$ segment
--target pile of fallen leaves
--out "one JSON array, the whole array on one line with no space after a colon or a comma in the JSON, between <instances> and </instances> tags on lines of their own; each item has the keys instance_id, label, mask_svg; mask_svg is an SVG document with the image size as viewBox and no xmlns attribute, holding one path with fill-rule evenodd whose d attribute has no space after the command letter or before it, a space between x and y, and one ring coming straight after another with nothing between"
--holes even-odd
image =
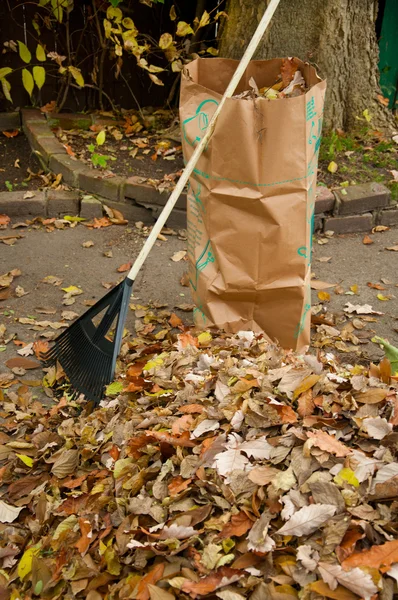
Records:
<instances>
[{"instance_id":1,"label":"pile of fallen leaves","mask_svg":"<svg viewBox=\"0 0 398 600\"><path fill-rule=\"evenodd\" d=\"M51 410L37 401L25 385L1 394L0 456L1 492L0 598L62 598L162 600L208 598L227 600L278 600L331 598L345 600L393 599L398 592L398 466L397 462L398 384L387 359L369 367L337 364L333 355L319 350L317 356L289 353L248 331L233 335L189 330L177 323L183 333L161 339L137 337L123 343L117 378L107 389L107 397L94 412L82 401L72 402L65 396ZM63 381L62 369L53 367L46 374L47 384Z\"/></svg>"},{"instance_id":2,"label":"pile of fallen leaves","mask_svg":"<svg viewBox=\"0 0 398 600\"><path fill-rule=\"evenodd\" d=\"M261 97L273 100L281 98L289 98L299 96L305 94L309 89L304 78L296 58L286 58L282 60L281 71L275 82L272 86L266 86L259 88L253 76L249 80L249 85L251 89L243 92L234 96L234 98L253 98Z\"/></svg>"}]
</instances>

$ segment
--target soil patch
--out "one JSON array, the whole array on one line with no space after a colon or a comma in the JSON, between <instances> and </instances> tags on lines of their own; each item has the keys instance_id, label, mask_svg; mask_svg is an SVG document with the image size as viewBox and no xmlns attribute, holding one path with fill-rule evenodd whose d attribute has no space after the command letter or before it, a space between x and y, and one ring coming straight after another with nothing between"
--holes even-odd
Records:
<instances>
[{"instance_id":1,"label":"soil patch","mask_svg":"<svg viewBox=\"0 0 398 600\"><path fill-rule=\"evenodd\" d=\"M373 181L382 183L390 189L392 201L398 201L398 182L392 171L398 170L398 145L394 142L381 137L378 132L364 132L357 135L350 135L333 131L325 134L322 138L319 159L318 183L323 183L332 189ZM335 165L337 169L333 174L329 169L333 169Z\"/></svg>"},{"instance_id":2,"label":"soil patch","mask_svg":"<svg viewBox=\"0 0 398 600\"><path fill-rule=\"evenodd\" d=\"M0 191L17 191L23 189L37 189L43 185L43 181L39 176L39 172L42 172L40 164L36 157L32 151L28 139L20 132L14 137L6 137L3 132L0 135Z\"/></svg>"},{"instance_id":3,"label":"soil patch","mask_svg":"<svg viewBox=\"0 0 398 600\"><path fill-rule=\"evenodd\" d=\"M184 165L178 124L175 123L175 116L169 111L161 111L167 114L156 120L156 130L152 127L144 130L144 124L137 122L139 126L134 132L128 117L117 124L105 125L95 124L88 131L82 130L66 130L59 128L54 131L61 143L65 145L68 153L82 161L95 170L107 170L124 177L138 176L143 178L142 182L148 181L156 185L163 181L174 181L179 175ZM102 144L98 144L98 135L101 131L105 131L105 139Z\"/></svg>"}]
</instances>

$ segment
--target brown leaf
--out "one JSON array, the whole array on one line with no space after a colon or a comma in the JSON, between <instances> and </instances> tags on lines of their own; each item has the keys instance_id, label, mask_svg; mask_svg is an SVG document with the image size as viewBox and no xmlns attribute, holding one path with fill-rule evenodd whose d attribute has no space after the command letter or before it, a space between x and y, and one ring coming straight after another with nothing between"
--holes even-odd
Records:
<instances>
[{"instance_id":1,"label":"brown leaf","mask_svg":"<svg viewBox=\"0 0 398 600\"><path fill-rule=\"evenodd\" d=\"M219 539L223 539L228 538L234 536L239 537L243 535L253 526L253 522L247 515L243 510L237 514L232 516L230 521L225 525L221 531L218 536Z\"/></svg>"},{"instance_id":2,"label":"brown leaf","mask_svg":"<svg viewBox=\"0 0 398 600\"><path fill-rule=\"evenodd\" d=\"M357 393L354 395L357 402L365 404L376 404L384 400L388 394L388 390L379 388L373 388L361 393Z\"/></svg>"},{"instance_id":3,"label":"brown leaf","mask_svg":"<svg viewBox=\"0 0 398 600\"><path fill-rule=\"evenodd\" d=\"M300 417L304 417L312 415L315 408L315 405L313 401L313 393L312 389L308 389L306 392L302 393L298 400L298 407L297 411Z\"/></svg>"},{"instance_id":4,"label":"brown leaf","mask_svg":"<svg viewBox=\"0 0 398 600\"><path fill-rule=\"evenodd\" d=\"M185 414L193 414L197 413L201 414L204 410L204 409L203 405L197 404L187 404L189 405L184 405L179 407L179 411Z\"/></svg>"},{"instance_id":5,"label":"brown leaf","mask_svg":"<svg viewBox=\"0 0 398 600\"><path fill-rule=\"evenodd\" d=\"M256 467L250 471L249 471L248 475L248 479L254 483L261 486L267 485L281 472L277 469L266 465L264 466L260 466Z\"/></svg>"},{"instance_id":6,"label":"brown leaf","mask_svg":"<svg viewBox=\"0 0 398 600\"><path fill-rule=\"evenodd\" d=\"M373 241L368 235L365 235L362 241L364 245L369 245L374 243L374 239Z\"/></svg>"},{"instance_id":7,"label":"brown leaf","mask_svg":"<svg viewBox=\"0 0 398 600\"><path fill-rule=\"evenodd\" d=\"M7 367L11 369L16 367L26 369L26 370L39 368L41 366L39 362L27 358L21 357L15 357L10 359L5 363Z\"/></svg>"},{"instance_id":8,"label":"brown leaf","mask_svg":"<svg viewBox=\"0 0 398 600\"><path fill-rule=\"evenodd\" d=\"M398 252L398 245L390 247L385 248L387 249L385 250L391 251Z\"/></svg>"},{"instance_id":9,"label":"brown leaf","mask_svg":"<svg viewBox=\"0 0 398 600\"><path fill-rule=\"evenodd\" d=\"M333 436L323 431L320 430L315 432L308 431L307 435L313 442L313 444L322 450L333 454L338 457L344 457L350 454L351 452L350 448L349 448Z\"/></svg>"},{"instance_id":10,"label":"brown leaf","mask_svg":"<svg viewBox=\"0 0 398 600\"><path fill-rule=\"evenodd\" d=\"M61 479L65 477L70 474L74 473L78 465L79 461L79 454L78 450L72 449L63 451L54 463L51 470L55 476Z\"/></svg>"},{"instance_id":11,"label":"brown leaf","mask_svg":"<svg viewBox=\"0 0 398 600\"><path fill-rule=\"evenodd\" d=\"M157 565L143 577L141 579L138 585L137 595L135 596L137 600L150 600L150 594L148 588L148 584L155 584L162 578L165 566L163 563Z\"/></svg>"},{"instance_id":12,"label":"brown leaf","mask_svg":"<svg viewBox=\"0 0 398 600\"><path fill-rule=\"evenodd\" d=\"M188 272L187 272L185 273L184 273L180 280L180 285L185 286L183 287L187 287L189 286L189 282L190 280Z\"/></svg>"},{"instance_id":13,"label":"brown leaf","mask_svg":"<svg viewBox=\"0 0 398 600\"><path fill-rule=\"evenodd\" d=\"M182 591L189 594L194 599L200 596L205 596L215 591L220 587L226 586L238 580L243 575L242 571L223 566L217 571L210 574L196 582L187 581L182 585Z\"/></svg>"},{"instance_id":14,"label":"brown leaf","mask_svg":"<svg viewBox=\"0 0 398 600\"><path fill-rule=\"evenodd\" d=\"M125 264L124 264L117 268L117 272L121 272L120 273L128 271L131 269L132 263L130 262Z\"/></svg>"},{"instance_id":15,"label":"brown leaf","mask_svg":"<svg viewBox=\"0 0 398 600\"><path fill-rule=\"evenodd\" d=\"M355 549L356 542L364 537L363 533L353 529L352 531L351 529L346 532L342 541L339 546L336 547L335 551L339 561L341 563L353 553Z\"/></svg>"},{"instance_id":16,"label":"brown leaf","mask_svg":"<svg viewBox=\"0 0 398 600\"><path fill-rule=\"evenodd\" d=\"M336 284L329 283L317 280L311 280L311 284L310 282L311 289L316 290L322 290L330 288L336 287Z\"/></svg>"},{"instance_id":17,"label":"brown leaf","mask_svg":"<svg viewBox=\"0 0 398 600\"><path fill-rule=\"evenodd\" d=\"M65 149L68 155L73 157L75 156L75 152L74 152L69 144L63 144L63 146Z\"/></svg>"},{"instance_id":18,"label":"brown leaf","mask_svg":"<svg viewBox=\"0 0 398 600\"><path fill-rule=\"evenodd\" d=\"M347 570L354 567L366 567L378 569L389 566L394 563L398 562L398 540L394 540L381 545L374 545L368 550L356 553L353 554L343 561L342 567Z\"/></svg>"},{"instance_id":19,"label":"brown leaf","mask_svg":"<svg viewBox=\"0 0 398 600\"><path fill-rule=\"evenodd\" d=\"M293 79L294 75L298 68L298 66L295 62L293 58L286 58L282 60L281 70L282 82L283 88L287 87Z\"/></svg>"}]
</instances>

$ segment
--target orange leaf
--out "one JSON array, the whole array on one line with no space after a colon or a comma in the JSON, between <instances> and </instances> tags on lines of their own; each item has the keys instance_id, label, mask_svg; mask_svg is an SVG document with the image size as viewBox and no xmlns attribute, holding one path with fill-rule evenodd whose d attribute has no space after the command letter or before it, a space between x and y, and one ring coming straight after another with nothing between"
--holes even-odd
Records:
<instances>
[{"instance_id":1,"label":"orange leaf","mask_svg":"<svg viewBox=\"0 0 398 600\"><path fill-rule=\"evenodd\" d=\"M53 100L40 108L40 111L44 113L53 112L55 109L56 105L56 102L57 101Z\"/></svg>"},{"instance_id":2,"label":"orange leaf","mask_svg":"<svg viewBox=\"0 0 398 600\"><path fill-rule=\"evenodd\" d=\"M131 393L135 392L140 391L142 390L145 384L145 380L143 378L139 377L131 377L130 376L128 385L123 391L131 392Z\"/></svg>"},{"instance_id":3,"label":"orange leaf","mask_svg":"<svg viewBox=\"0 0 398 600\"><path fill-rule=\"evenodd\" d=\"M168 489L170 493L170 496L173 497L177 496L180 492L186 490L189 485L193 479L189 479L185 480L180 476L176 476L178 477L173 478L169 485L168 484Z\"/></svg>"},{"instance_id":4,"label":"orange leaf","mask_svg":"<svg viewBox=\"0 0 398 600\"><path fill-rule=\"evenodd\" d=\"M369 282L368 281L367 285L369 288L384 291L382 290L386 290L387 289L380 284L376 284Z\"/></svg>"},{"instance_id":5,"label":"orange leaf","mask_svg":"<svg viewBox=\"0 0 398 600\"><path fill-rule=\"evenodd\" d=\"M8 137L6 138L11 138L15 137L19 134L19 130L14 130L10 132L8 131L4 131L2 132L4 136Z\"/></svg>"},{"instance_id":6,"label":"orange leaf","mask_svg":"<svg viewBox=\"0 0 398 600\"><path fill-rule=\"evenodd\" d=\"M365 235L362 241L363 241L363 244L368 245L372 244L374 243L374 239L373 241L368 235Z\"/></svg>"},{"instance_id":7,"label":"orange leaf","mask_svg":"<svg viewBox=\"0 0 398 600\"><path fill-rule=\"evenodd\" d=\"M181 436L177 437L170 434L166 432L156 431L146 431L146 435L155 439L156 440L175 446L188 447L192 447L196 446L196 441L190 440L190 436L188 432L184 432Z\"/></svg>"},{"instance_id":8,"label":"orange leaf","mask_svg":"<svg viewBox=\"0 0 398 600\"><path fill-rule=\"evenodd\" d=\"M73 157L75 156L75 152L74 152L69 144L63 144L64 147L68 155Z\"/></svg>"},{"instance_id":9,"label":"orange leaf","mask_svg":"<svg viewBox=\"0 0 398 600\"><path fill-rule=\"evenodd\" d=\"M89 474L87 473L75 479L73 479L63 480L61 484L59 484L63 487L65 487L68 489L73 489L77 487L80 487L82 483L86 480Z\"/></svg>"},{"instance_id":10,"label":"orange leaf","mask_svg":"<svg viewBox=\"0 0 398 600\"><path fill-rule=\"evenodd\" d=\"M203 405L197 404L187 404L189 405L184 405L179 407L179 411L185 414L193 414L197 413L201 414L204 410L204 409Z\"/></svg>"},{"instance_id":11,"label":"orange leaf","mask_svg":"<svg viewBox=\"0 0 398 600\"><path fill-rule=\"evenodd\" d=\"M169 321L170 325L173 327L177 327L181 325L182 324L182 320L174 313L172 313L170 318Z\"/></svg>"},{"instance_id":12,"label":"orange leaf","mask_svg":"<svg viewBox=\"0 0 398 600\"><path fill-rule=\"evenodd\" d=\"M333 454L338 457L344 457L351 453L351 451L348 447L338 440L333 436L323 431L320 430L315 432L308 431L307 434L308 437L313 440L314 445L321 449L325 451Z\"/></svg>"},{"instance_id":13,"label":"orange leaf","mask_svg":"<svg viewBox=\"0 0 398 600\"><path fill-rule=\"evenodd\" d=\"M200 596L205 596L215 591L220 587L228 585L238 580L243 574L241 570L233 569L225 566L218 570L208 575L197 582L187 581L182 585L182 591L189 594L194 599Z\"/></svg>"},{"instance_id":14,"label":"orange leaf","mask_svg":"<svg viewBox=\"0 0 398 600\"><path fill-rule=\"evenodd\" d=\"M40 360L42 354L46 353L49 350L50 346L48 342L42 340L38 340L33 343L33 347L32 347L36 357Z\"/></svg>"},{"instance_id":15,"label":"orange leaf","mask_svg":"<svg viewBox=\"0 0 398 600\"><path fill-rule=\"evenodd\" d=\"M341 563L353 553L355 549L356 542L364 537L364 534L356 530L348 530L345 534L343 539L340 545L336 547L335 551L339 561Z\"/></svg>"},{"instance_id":16,"label":"orange leaf","mask_svg":"<svg viewBox=\"0 0 398 600\"><path fill-rule=\"evenodd\" d=\"M121 272L120 273L128 271L131 269L132 263L130 262L125 264L124 264L117 268L117 272Z\"/></svg>"},{"instance_id":17,"label":"orange leaf","mask_svg":"<svg viewBox=\"0 0 398 600\"><path fill-rule=\"evenodd\" d=\"M152 161L156 162L154 161L156 161L158 156L156 151L151 157Z\"/></svg>"},{"instance_id":18,"label":"orange leaf","mask_svg":"<svg viewBox=\"0 0 398 600\"><path fill-rule=\"evenodd\" d=\"M120 454L120 450L116 445L112 445L112 446L109 451L108 451L110 455L115 461L118 460Z\"/></svg>"},{"instance_id":19,"label":"orange leaf","mask_svg":"<svg viewBox=\"0 0 398 600\"><path fill-rule=\"evenodd\" d=\"M272 406L276 411L280 417L281 423L285 424L290 423L296 423L298 419L296 414L292 408L290 406L280 405L273 404Z\"/></svg>"},{"instance_id":20,"label":"orange leaf","mask_svg":"<svg viewBox=\"0 0 398 600\"><path fill-rule=\"evenodd\" d=\"M293 62L294 59L287 58L282 60L281 72L283 88L287 87L292 80L295 73L297 71L298 65Z\"/></svg>"},{"instance_id":21,"label":"orange leaf","mask_svg":"<svg viewBox=\"0 0 398 600\"><path fill-rule=\"evenodd\" d=\"M298 414L302 417L311 416L315 408L315 405L313 401L313 393L312 389L309 389L300 396L298 400Z\"/></svg>"},{"instance_id":22,"label":"orange leaf","mask_svg":"<svg viewBox=\"0 0 398 600\"><path fill-rule=\"evenodd\" d=\"M186 414L174 421L172 425L172 432L174 435L178 435L185 431L189 431L192 425L194 419L193 418L190 414Z\"/></svg>"},{"instance_id":23,"label":"orange leaf","mask_svg":"<svg viewBox=\"0 0 398 600\"><path fill-rule=\"evenodd\" d=\"M6 227L10 222L10 217L4 214L0 214L0 227Z\"/></svg>"},{"instance_id":24,"label":"orange leaf","mask_svg":"<svg viewBox=\"0 0 398 600\"><path fill-rule=\"evenodd\" d=\"M102 217L101 219L95 218L93 219L93 223L92 227L95 228L99 228L111 226L112 224L108 218L106 217Z\"/></svg>"},{"instance_id":25,"label":"orange leaf","mask_svg":"<svg viewBox=\"0 0 398 600\"><path fill-rule=\"evenodd\" d=\"M398 540L394 540L381 545L374 545L368 550L356 553L353 554L343 561L342 566L345 570L348 570L355 567L367 567L379 569L383 567L387 567L394 563L398 562Z\"/></svg>"},{"instance_id":26,"label":"orange leaf","mask_svg":"<svg viewBox=\"0 0 398 600\"><path fill-rule=\"evenodd\" d=\"M127 371L127 378L134 378L141 375L145 364L145 362L137 362L131 365L130 365Z\"/></svg>"},{"instance_id":27,"label":"orange leaf","mask_svg":"<svg viewBox=\"0 0 398 600\"><path fill-rule=\"evenodd\" d=\"M87 520L83 518L79 518L79 523L81 534L81 538L76 542L75 546L81 554L85 554L87 551L92 540L92 534L89 538L88 536L92 531L91 527L91 523Z\"/></svg>"},{"instance_id":28,"label":"orange leaf","mask_svg":"<svg viewBox=\"0 0 398 600\"><path fill-rule=\"evenodd\" d=\"M155 584L162 578L165 566L164 564L158 564L140 580L136 596L135 596L137 600L150 600L150 594L148 589L148 585Z\"/></svg>"},{"instance_id":29,"label":"orange leaf","mask_svg":"<svg viewBox=\"0 0 398 600\"><path fill-rule=\"evenodd\" d=\"M188 346L189 345L198 347L199 343L197 338L192 336L190 332L186 332L177 336L179 341L181 344L182 348L184 348Z\"/></svg>"},{"instance_id":30,"label":"orange leaf","mask_svg":"<svg viewBox=\"0 0 398 600\"><path fill-rule=\"evenodd\" d=\"M128 447L127 455L132 457L136 459L140 458L141 454L140 449L148 444L148 439L147 435L143 434L130 439L127 443Z\"/></svg>"},{"instance_id":31,"label":"orange leaf","mask_svg":"<svg viewBox=\"0 0 398 600\"><path fill-rule=\"evenodd\" d=\"M220 533L219 532L218 538L223 539L228 538L234 536L239 537L245 534L253 525L253 521L249 518L245 512L242 511L237 514L232 516L230 521L225 525Z\"/></svg>"}]
</instances>

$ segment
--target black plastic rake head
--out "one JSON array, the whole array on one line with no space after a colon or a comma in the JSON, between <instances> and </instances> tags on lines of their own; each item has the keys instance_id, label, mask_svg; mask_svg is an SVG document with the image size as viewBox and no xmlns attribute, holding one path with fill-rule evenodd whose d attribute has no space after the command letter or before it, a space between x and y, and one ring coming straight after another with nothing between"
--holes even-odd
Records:
<instances>
[{"instance_id":1,"label":"black plastic rake head","mask_svg":"<svg viewBox=\"0 0 398 600\"><path fill-rule=\"evenodd\" d=\"M124 281L110 291L99 301L74 322L55 339L54 344L47 352L42 354L41 360L45 366L50 366L58 361L62 367L70 382L75 395L84 394L87 400L91 400L98 404L103 397L104 387L111 382L113 378L117 359L120 349L133 281L127 277ZM116 327L112 341L106 337L112 326L116 321ZM97 326L92 320L102 312L104 313Z\"/></svg>"}]
</instances>

